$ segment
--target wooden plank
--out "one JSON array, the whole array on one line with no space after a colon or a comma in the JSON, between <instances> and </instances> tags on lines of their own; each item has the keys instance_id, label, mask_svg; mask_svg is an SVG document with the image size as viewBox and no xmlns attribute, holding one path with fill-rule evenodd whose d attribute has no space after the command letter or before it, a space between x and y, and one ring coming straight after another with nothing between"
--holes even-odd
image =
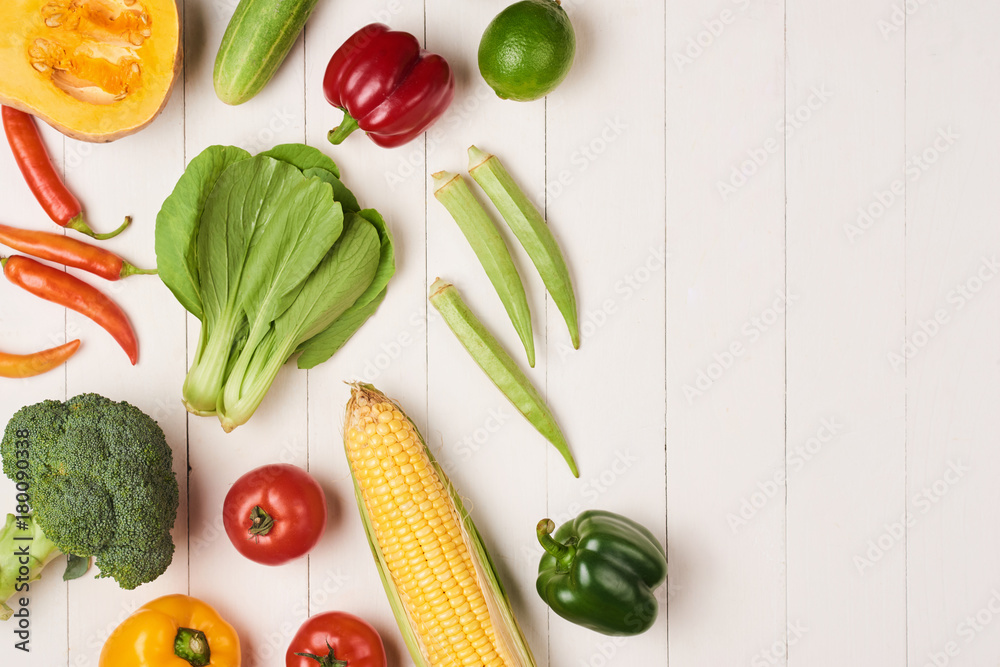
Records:
<instances>
[{"instance_id":1,"label":"wooden plank","mask_svg":"<svg viewBox=\"0 0 1000 667\"><path fill-rule=\"evenodd\" d=\"M1000 19L996 4L968 0L944 5L926 5L906 18L906 153L909 166L906 193L906 329L885 352L897 355L889 363L897 376L905 376L907 391L907 443L906 492L909 527L906 540L908 653L911 665L993 665L1000 648L997 613L1000 608L1000 586L994 566L1000 556L996 481L1000 458L995 446L1000 425L1000 279L1000 230L995 223L1000 209L995 193L1000 169L991 149L1000 137L990 111L998 107L998 58L991 30Z\"/></svg>"},{"instance_id":2,"label":"wooden plank","mask_svg":"<svg viewBox=\"0 0 1000 667\"><path fill-rule=\"evenodd\" d=\"M67 584L61 580L63 560L52 563L44 579L30 584L26 595L20 596L9 605L16 612L20 611L20 597L26 597L29 616L28 654L14 646L25 638L13 636L14 627L0 645L0 661L4 664L27 665L31 659L56 664L65 660L67 649ZM0 289L3 306L0 310L0 350L7 353L26 354L58 345L82 336L78 330L66 328L65 309L43 301L3 279ZM46 215L29 190L3 137L4 146L0 150L0 181L4 211L0 222L11 226L59 233L60 229ZM66 365L43 375L19 380L0 378L0 423L6 425L11 415L21 408L47 399L62 400L66 397ZM43 123L38 123L45 144L58 171L64 171L64 136ZM17 488L14 482L0 474L0 498L4 499L2 517L15 510ZM1 254L7 256L6 248Z\"/></svg>"},{"instance_id":3,"label":"wooden plank","mask_svg":"<svg viewBox=\"0 0 1000 667\"><path fill-rule=\"evenodd\" d=\"M248 423L225 435L216 418L188 416L191 479L189 520L191 547L189 593L210 603L240 631L244 667L273 665L280 661L300 617L297 611L308 598L308 564L305 559L286 564L277 571L239 556L226 537L222 524L222 503L230 487L239 476L259 466L280 461L306 467L308 452L307 414L307 374L288 364L281 370L263 402ZM224 104L215 96L211 73L218 47L236 2L226 1L195 8L189 5L186 32L189 58L186 75L185 155L188 162L210 144L233 144L256 154L279 144L304 141L304 50L300 37L270 83L254 99L233 108ZM195 317L187 316L187 349L188 365L196 348L200 326ZM275 583L264 586L246 585L259 580ZM179 385L173 390L179 398Z\"/></svg>"},{"instance_id":4,"label":"wooden plank","mask_svg":"<svg viewBox=\"0 0 1000 667\"><path fill-rule=\"evenodd\" d=\"M423 429L426 411L426 336L425 215L423 137L399 149L383 150L358 131L337 147L328 144L326 133L340 122L341 113L326 102L321 86L327 62L334 51L360 27L375 21L386 22L393 28L423 35L424 7L392 0L377 5L320 3L306 29L306 126L308 143L321 149L337 161L345 183L357 196L361 205L381 211L394 237L397 268L386 297L376 314L331 360L309 372L308 399L309 468L327 492L331 517L325 537L309 557L310 594L306 605L295 608L295 626L308 615L334 610L348 611L371 622L384 639L390 664L411 664L385 595L359 517L342 440L345 406L350 394L346 381L367 381L396 399Z\"/></svg>"},{"instance_id":5,"label":"wooden plank","mask_svg":"<svg viewBox=\"0 0 1000 667\"><path fill-rule=\"evenodd\" d=\"M784 460L784 310L795 309L794 295L784 281L784 138L779 128L784 115L784 2L729 2L714 8L679 2L667 2L667 249L667 468L669 555L673 588L669 624L671 664L738 665L761 660L777 641L783 646L786 628L784 556L784 488L778 484L766 487L766 509L742 524L741 509Z\"/></svg>"},{"instance_id":6,"label":"wooden plank","mask_svg":"<svg viewBox=\"0 0 1000 667\"><path fill-rule=\"evenodd\" d=\"M786 471L788 478L788 620L801 625L800 636L788 634L788 665L813 665L819 663L885 665L905 662L905 595L904 528L897 524L903 512L904 379L882 363L885 349L896 341L903 327L903 201L893 193L903 175L903 45L900 39L883 39L876 23L891 11L891 2L855 3L835 8L797 1L788 5L787 118L801 123L787 144L788 286L799 294L802 303L788 319L788 429ZM869 541L894 544L869 564ZM839 36L853 34L849 45Z\"/></svg>"},{"instance_id":7,"label":"wooden plank","mask_svg":"<svg viewBox=\"0 0 1000 667\"><path fill-rule=\"evenodd\" d=\"M139 342L139 362L134 368L116 342L94 322L75 312L66 313L67 329L79 331L85 344L67 367L67 396L92 392L134 404L158 422L174 452L173 468L179 482L181 503L173 532L176 550L171 568L154 582L130 591L121 590L114 581L86 576L69 584L69 643L68 664L96 664L104 641L117 624L143 604L156 596L187 589L186 495L186 417L178 398L185 342L183 312L163 284L156 277L136 276L113 284L79 271L69 271L115 300L129 317ZM118 237L100 243L141 267L155 266L154 240L155 218L161 204L183 171L184 97L182 86L177 87L161 117L141 132L108 144L89 144L66 138L67 183L82 201L92 227L100 232L115 228L126 214L133 216L133 225Z\"/></svg>"},{"instance_id":8,"label":"wooden plank","mask_svg":"<svg viewBox=\"0 0 1000 667\"><path fill-rule=\"evenodd\" d=\"M524 187L543 182L545 158L544 131L544 103L515 103L499 99L479 75L477 57L479 40L488 23L507 3L495 1L475 6L458 0L436 0L427 3L427 48L446 57L456 73L457 87L454 105L427 137L427 283L439 276L455 284L470 307L539 387L550 359L545 354L544 288L510 230L468 173L467 147L474 144L501 157ZM427 428L425 435L465 499L511 598L512 606L540 666L546 664L546 608L534 590L534 565L522 563L522 539L529 539L545 505L544 474L548 445L513 408L485 376L432 308L427 321ZM442 169L462 174L503 234L525 287L532 316L536 353L536 367L529 370L523 348L490 282L455 222L432 194L435 187L430 175Z\"/></svg>"},{"instance_id":9,"label":"wooden plank","mask_svg":"<svg viewBox=\"0 0 1000 667\"><path fill-rule=\"evenodd\" d=\"M548 515L559 525L590 509L612 510L644 524L666 544L664 323L665 311L665 96L663 3L627 2L608 5L590 2L565 3L577 36L577 58L568 77L546 100L546 168L543 185L531 185L567 257L576 290L581 334L581 349L573 351L563 318L551 300L546 300L546 397L565 432L580 467L580 479L572 478L560 456L550 447L547 452ZM653 628L639 637L624 639L595 634L548 612L549 658L552 665L665 664L667 653L666 585L658 590L659 615ZM537 554L524 568L536 568L541 551L529 527L523 539Z\"/></svg>"}]
</instances>

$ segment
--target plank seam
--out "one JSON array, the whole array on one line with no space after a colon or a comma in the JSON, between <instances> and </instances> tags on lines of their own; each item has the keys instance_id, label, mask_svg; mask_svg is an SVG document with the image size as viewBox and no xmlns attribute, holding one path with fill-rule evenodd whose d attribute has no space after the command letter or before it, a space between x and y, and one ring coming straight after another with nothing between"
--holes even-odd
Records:
<instances>
[{"instance_id":1,"label":"plank seam","mask_svg":"<svg viewBox=\"0 0 1000 667\"><path fill-rule=\"evenodd\" d=\"M785 588L784 603L784 633L785 651L784 660L786 667L790 664L789 653L788 627L789 611L788 561L788 351L788 316L783 318L783 373L784 395L783 399L784 439L784 515L783 519L784 557L784 582ZM787 133L783 133L782 139L783 203L783 233L784 237L783 260L784 264L783 277L783 292L788 295L788 174L787 170L788 158L788 148ZM787 0L784 1L783 8L783 55L784 59L783 88L783 114L787 119L788 107L788 81Z\"/></svg>"}]
</instances>

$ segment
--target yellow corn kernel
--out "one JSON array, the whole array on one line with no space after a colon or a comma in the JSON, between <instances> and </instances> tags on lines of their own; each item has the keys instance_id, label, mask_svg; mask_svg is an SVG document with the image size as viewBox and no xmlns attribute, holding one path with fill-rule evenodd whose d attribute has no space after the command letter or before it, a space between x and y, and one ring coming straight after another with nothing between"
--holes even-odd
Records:
<instances>
[{"instance_id":1,"label":"yellow corn kernel","mask_svg":"<svg viewBox=\"0 0 1000 667\"><path fill-rule=\"evenodd\" d=\"M405 614L396 613L402 627L405 621L416 638L420 656L410 645L416 663L436 667L476 665L487 667L535 667L530 652L511 614L498 619L491 618L490 607L497 605L497 590L483 586L463 530L463 515L412 422L394 404L372 388L355 385L345 421L345 447L369 536L384 568L383 579L401 603ZM496 623L500 623L504 638L498 639Z\"/></svg>"}]
</instances>

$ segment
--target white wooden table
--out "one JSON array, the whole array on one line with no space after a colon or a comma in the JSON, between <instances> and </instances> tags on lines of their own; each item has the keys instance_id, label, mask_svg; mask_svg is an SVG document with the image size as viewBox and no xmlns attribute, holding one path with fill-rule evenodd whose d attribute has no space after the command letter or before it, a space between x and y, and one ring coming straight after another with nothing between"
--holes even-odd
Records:
<instances>
[{"instance_id":1,"label":"white wooden table","mask_svg":"<svg viewBox=\"0 0 1000 667\"><path fill-rule=\"evenodd\" d=\"M398 272L378 313L334 359L309 373L285 368L251 423L226 436L214 419L187 416L179 392L199 327L154 277L101 286L129 312L142 344L137 368L95 324L1 284L0 347L22 353L79 336L85 345L64 369L31 380L2 382L1 419L24 404L91 391L133 402L159 421L174 449L181 494L174 565L158 580L129 593L90 577L64 584L56 568L31 591L31 654L14 651L11 630L0 630L0 665L95 667L104 638L133 609L158 595L184 591L213 603L241 633L247 666L279 665L290 636L308 615L335 608L370 618L385 638L392 665L410 665L381 588L355 508L340 440L347 379L365 379L398 399L414 418L470 503L541 666L720 667L996 666L1000 649L1000 288L999 161L1000 5L986 0L905 0L668 2L563 0L578 34L578 59L568 79L546 102L500 102L479 78L475 56L480 34L507 0L323 1L282 69L260 97L233 109L216 100L210 81L214 55L236 0L184 0L185 73L163 115L148 130L109 145L82 144L45 129L47 143L96 227L107 230L129 212L137 222L109 245L140 266L153 264L154 216L188 161L210 144L236 144L257 153L277 143L306 141L333 155L362 204L382 211L396 236ZM431 193L431 172L466 169L465 149L472 143L498 154L545 210L568 256L579 295L583 345L571 352L563 322L519 247L515 249L534 314L539 363L529 376L543 389L578 458L583 476L573 480L559 456L505 402L426 305L427 287L437 275L451 279L510 351L521 353L515 333L463 238ZM612 641L549 614L533 589L538 556L532 527L546 514L562 522L585 508L605 508L635 517L669 543L670 578L657 626L640 637ZM329 55L359 26L377 20L414 33L453 64L459 88L451 111L424 138L398 150L380 150L359 134L333 149L324 138L340 117L324 100L320 82ZM275 570L237 556L221 529L221 502L232 481L253 467L280 460L308 467L328 493L332 515L325 538L309 557ZM4 150L0 150L4 223L52 229ZM0 491L12 508L13 485L3 478Z\"/></svg>"}]
</instances>

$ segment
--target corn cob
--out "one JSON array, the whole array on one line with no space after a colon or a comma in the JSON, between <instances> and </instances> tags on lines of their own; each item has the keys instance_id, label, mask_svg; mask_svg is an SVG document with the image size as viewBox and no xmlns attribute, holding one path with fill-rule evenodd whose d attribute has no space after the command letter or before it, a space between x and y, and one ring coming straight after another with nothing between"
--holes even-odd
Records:
<instances>
[{"instance_id":1,"label":"corn cob","mask_svg":"<svg viewBox=\"0 0 1000 667\"><path fill-rule=\"evenodd\" d=\"M397 404L369 385L354 384L347 407L344 430L345 449L352 472L356 498L379 572L401 631L417 667L534 667L535 663L481 539L461 501L415 427Z\"/></svg>"}]
</instances>

